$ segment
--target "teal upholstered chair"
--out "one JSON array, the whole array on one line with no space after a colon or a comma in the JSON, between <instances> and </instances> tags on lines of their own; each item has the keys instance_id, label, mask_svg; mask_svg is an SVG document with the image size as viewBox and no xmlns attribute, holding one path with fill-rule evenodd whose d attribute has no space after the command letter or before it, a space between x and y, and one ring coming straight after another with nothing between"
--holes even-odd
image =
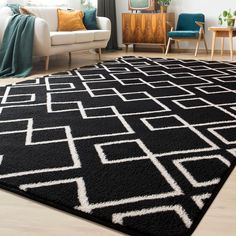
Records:
<instances>
[{"instance_id":1,"label":"teal upholstered chair","mask_svg":"<svg viewBox=\"0 0 236 236\"><path fill-rule=\"evenodd\" d=\"M191 41L196 41L196 45L195 56L197 56L199 45L201 40L203 40L206 50L207 54L208 53L207 44L205 39L204 26L205 20L205 16L202 14L194 14L184 13L179 15L177 26L175 31L174 31L172 26L167 22L171 27L171 31L167 34L169 38L166 50L166 56L168 52L170 47L170 45L172 40L176 42L177 44L178 50L179 48L179 41L188 41L193 40Z\"/></svg>"}]
</instances>

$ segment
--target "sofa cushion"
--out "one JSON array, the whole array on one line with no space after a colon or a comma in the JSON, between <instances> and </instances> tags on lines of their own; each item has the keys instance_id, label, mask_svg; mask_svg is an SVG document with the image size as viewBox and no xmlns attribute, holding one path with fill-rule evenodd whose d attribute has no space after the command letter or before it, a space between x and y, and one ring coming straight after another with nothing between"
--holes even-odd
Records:
<instances>
[{"instance_id":1,"label":"sofa cushion","mask_svg":"<svg viewBox=\"0 0 236 236\"><path fill-rule=\"evenodd\" d=\"M58 8L52 7L28 7L27 5L26 9L36 16L41 18L45 20L48 24L49 26L49 30L53 32L53 31L57 31L58 26L57 9Z\"/></svg>"},{"instance_id":2,"label":"sofa cushion","mask_svg":"<svg viewBox=\"0 0 236 236\"><path fill-rule=\"evenodd\" d=\"M96 13L96 9L88 9L84 11L84 16L83 21L85 26L87 30L96 30L98 29L97 24Z\"/></svg>"},{"instance_id":3,"label":"sofa cushion","mask_svg":"<svg viewBox=\"0 0 236 236\"><path fill-rule=\"evenodd\" d=\"M108 40L110 36L110 31L108 30L89 30L89 32L93 32L94 34L94 40L97 41L104 40Z\"/></svg>"},{"instance_id":4,"label":"sofa cushion","mask_svg":"<svg viewBox=\"0 0 236 236\"><path fill-rule=\"evenodd\" d=\"M63 45L80 43L84 43L94 41L94 33L89 31L73 31L71 32L50 32L51 41L51 45L54 46Z\"/></svg>"},{"instance_id":5,"label":"sofa cushion","mask_svg":"<svg viewBox=\"0 0 236 236\"><path fill-rule=\"evenodd\" d=\"M76 43L84 43L94 41L94 33L89 31L77 31L75 32L76 38Z\"/></svg>"},{"instance_id":6,"label":"sofa cushion","mask_svg":"<svg viewBox=\"0 0 236 236\"><path fill-rule=\"evenodd\" d=\"M82 30L86 30L85 26L83 22L84 13L81 11L73 11L69 10L57 9L58 21L58 31L73 31Z\"/></svg>"},{"instance_id":7,"label":"sofa cushion","mask_svg":"<svg viewBox=\"0 0 236 236\"><path fill-rule=\"evenodd\" d=\"M59 45L74 44L76 40L75 41L75 36L74 32L50 32L51 44L51 45L56 46L54 45Z\"/></svg>"},{"instance_id":8,"label":"sofa cushion","mask_svg":"<svg viewBox=\"0 0 236 236\"><path fill-rule=\"evenodd\" d=\"M199 31L172 31L168 33L168 36L172 38L197 38L199 35Z\"/></svg>"},{"instance_id":9,"label":"sofa cushion","mask_svg":"<svg viewBox=\"0 0 236 236\"><path fill-rule=\"evenodd\" d=\"M12 17L13 14L10 8L8 7L3 7L1 8L0 9L0 45L1 45L5 30L8 24L8 23Z\"/></svg>"}]
</instances>

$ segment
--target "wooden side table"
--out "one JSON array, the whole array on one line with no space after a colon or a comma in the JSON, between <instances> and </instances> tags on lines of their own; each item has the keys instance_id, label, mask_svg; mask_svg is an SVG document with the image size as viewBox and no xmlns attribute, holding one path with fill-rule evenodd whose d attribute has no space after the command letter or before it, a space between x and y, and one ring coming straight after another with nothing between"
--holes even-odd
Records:
<instances>
[{"instance_id":1,"label":"wooden side table","mask_svg":"<svg viewBox=\"0 0 236 236\"><path fill-rule=\"evenodd\" d=\"M215 45L216 37L221 37L221 55L223 55L224 47L224 38L227 37L229 38L230 50L231 61L232 59L233 61L233 37L236 37L236 28L234 27L209 27L208 30L213 32L212 43L211 60L213 60L214 55Z\"/></svg>"}]
</instances>

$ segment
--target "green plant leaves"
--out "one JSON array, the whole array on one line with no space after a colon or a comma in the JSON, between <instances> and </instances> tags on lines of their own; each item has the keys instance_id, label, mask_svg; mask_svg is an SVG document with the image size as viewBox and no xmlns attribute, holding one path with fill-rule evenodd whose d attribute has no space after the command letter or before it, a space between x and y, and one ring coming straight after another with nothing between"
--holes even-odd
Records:
<instances>
[{"instance_id":1,"label":"green plant leaves","mask_svg":"<svg viewBox=\"0 0 236 236\"><path fill-rule=\"evenodd\" d=\"M228 16L228 11L224 10L223 12L223 16L226 17Z\"/></svg>"}]
</instances>

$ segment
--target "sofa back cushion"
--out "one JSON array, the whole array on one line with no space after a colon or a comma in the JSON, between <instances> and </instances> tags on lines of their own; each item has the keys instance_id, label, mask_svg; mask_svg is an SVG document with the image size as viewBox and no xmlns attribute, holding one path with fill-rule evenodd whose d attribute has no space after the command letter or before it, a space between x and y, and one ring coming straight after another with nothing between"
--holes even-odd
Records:
<instances>
[{"instance_id":1,"label":"sofa back cushion","mask_svg":"<svg viewBox=\"0 0 236 236\"><path fill-rule=\"evenodd\" d=\"M9 21L11 18L13 14L10 8L8 7L0 7L0 46L1 46L5 30L7 26Z\"/></svg>"},{"instance_id":2,"label":"sofa back cushion","mask_svg":"<svg viewBox=\"0 0 236 236\"><path fill-rule=\"evenodd\" d=\"M28 7L28 6L24 8L26 9L32 14L43 19L47 22L49 26L49 30L52 31L57 31L58 29L58 22L57 9L59 8L53 7Z\"/></svg>"}]
</instances>

